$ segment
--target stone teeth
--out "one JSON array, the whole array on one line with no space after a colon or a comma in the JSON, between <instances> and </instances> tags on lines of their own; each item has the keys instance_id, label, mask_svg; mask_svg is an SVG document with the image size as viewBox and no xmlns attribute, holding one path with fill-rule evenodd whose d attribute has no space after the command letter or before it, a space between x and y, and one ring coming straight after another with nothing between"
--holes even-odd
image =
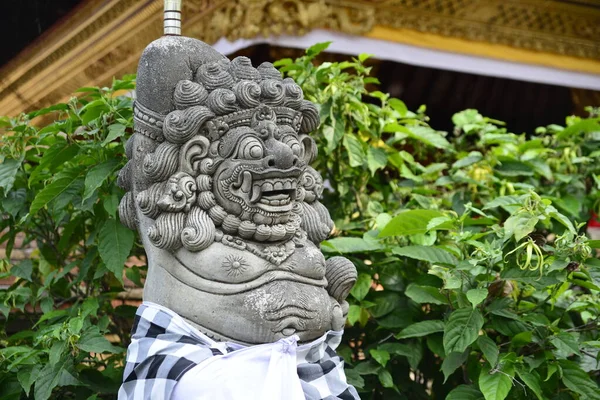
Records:
<instances>
[{"instance_id":1,"label":"stone teeth","mask_svg":"<svg viewBox=\"0 0 600 400\"><path fill-rule=\"evenodd\" d=\"M291 189L292 185L291 181L290 180L286 180L284 184L284 189Z\"/></svg>"},{"instance_id":2,"label":"stone teeth","mask_svg":"<svg viewBox=\"0 0 600 400\"><path fill-rule=\"evenodd\" d=\"M268 182L264 182L262 185L262 191L271 191L273 190L273 186L272 184Z\"/></svg>"},{"instance_id":3,"label":"stone teeth","mask_svg":"<svg viewBox=\"0 0 600 400\"><path fill-rule=\"evenodd\" d=\"M274 190L282 190L284 187L283 182L279 181L274 184Z\"/></svg>"}]
</instances>

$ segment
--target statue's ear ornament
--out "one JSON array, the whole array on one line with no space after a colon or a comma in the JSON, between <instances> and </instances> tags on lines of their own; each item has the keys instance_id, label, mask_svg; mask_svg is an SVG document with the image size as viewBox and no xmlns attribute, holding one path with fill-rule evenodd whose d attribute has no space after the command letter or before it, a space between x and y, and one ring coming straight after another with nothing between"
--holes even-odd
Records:
<instances>
[{"instance_id":1,"label":"statue's ear ornament","mask_svg":"<svg viewBox=\"0 0 600 400\"><path fill-rule=\"evenodd\" d=\"M210 143L209 139L203 136L197 135L182 146L180 153L180 170L192 176L196 176L197 175L203 160L208 154Z\"/></svg>"},{"instance_id":2,"label":"statue's ear ornament","mask_svg":"<svg viewBox=\"0 0 600 400\"><path fill-rule=\"evenodd\" d=\"M308 164L309 164L316 158L318 150L314 139L307 135L303 133L299 138L303 150L301 154L301 158Z\"/></svg>"}]
</instances>

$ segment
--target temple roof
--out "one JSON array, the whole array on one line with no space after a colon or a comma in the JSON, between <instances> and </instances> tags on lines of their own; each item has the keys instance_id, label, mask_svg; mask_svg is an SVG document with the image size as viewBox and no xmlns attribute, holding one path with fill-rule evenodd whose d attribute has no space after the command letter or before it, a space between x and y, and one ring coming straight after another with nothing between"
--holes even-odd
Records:
<instances>
[{"instance_id":1,"label":"temple roof","mask_svg":"<svg viewBox=\"0 0 600 400\"><path fill-rule=\"evenodd\" d=\"M372 39L379 39L413 46L572 71L600 76L600 0L337 0L184 0L182 34L213 43L224 36L231 41L261 36L270 37L283 34L300 35L316 29L325 29ZM12 115L64 100L79 87L106 84L115 76L135 72L139 57L144 47L162 34L162 0L88 0L80 3L66 16L0 69L0 115Z\"/></svg>"}]
</instances>

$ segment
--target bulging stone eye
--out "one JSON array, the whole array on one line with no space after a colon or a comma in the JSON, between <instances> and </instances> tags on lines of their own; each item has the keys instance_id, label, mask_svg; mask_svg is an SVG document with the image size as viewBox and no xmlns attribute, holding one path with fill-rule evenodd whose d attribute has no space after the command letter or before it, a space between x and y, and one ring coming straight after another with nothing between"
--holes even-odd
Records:
<instances>
[{"instance_id":1,"label":"bulging stone eye","mask_svg":"<svg viewBox=\"0 0 600 400\"><path fill-rule=\"evenodd\" d=\"M247 137L242 139L238 147L238 152L237 154L238 158L247 159L259 159L263 158L264 154L263 147L260 141L253 137Z\"/></svg>"},{"instance_id":2,"label":"bulging stone eye","mask_svg":"<svg viewBox=\"0 0 600 400\"><path fill-rule=\"evenodd\" d=\"M282 142L288 146L289 146L292 151L293 155L300 156L302 151L302 147L300 143L297 138L292 135L286 135L281 139L281 143Z\"/></svg>"}]
</instances>

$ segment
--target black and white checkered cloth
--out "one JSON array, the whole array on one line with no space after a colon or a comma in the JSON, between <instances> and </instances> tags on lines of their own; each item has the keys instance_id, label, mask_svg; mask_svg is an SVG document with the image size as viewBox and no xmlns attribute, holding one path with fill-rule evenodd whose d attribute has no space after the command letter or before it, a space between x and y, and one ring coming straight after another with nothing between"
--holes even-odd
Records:
<instances>
[{"instance_id":1,"label":"black and white checkered cloth","mask_svg":"<svg viewBox=\"0 0 600 400\"><path fill-rule=\"evenodd\" d=\"M169 400L176 385L186 372L211 357L226 354L235 350L223 342L214 342L183 320L180 316L168 309L154 303L144 302L137 311L132 332L132 342L128 348L123 383L118 394L118 400ZM329 332L324 341L315 341L315 345L297 352L297 372L306 400L359 400L356 389L347 383L343 367L345 362L334 352L341 341L341 332Z\"/></svg>"}]
</instances>

